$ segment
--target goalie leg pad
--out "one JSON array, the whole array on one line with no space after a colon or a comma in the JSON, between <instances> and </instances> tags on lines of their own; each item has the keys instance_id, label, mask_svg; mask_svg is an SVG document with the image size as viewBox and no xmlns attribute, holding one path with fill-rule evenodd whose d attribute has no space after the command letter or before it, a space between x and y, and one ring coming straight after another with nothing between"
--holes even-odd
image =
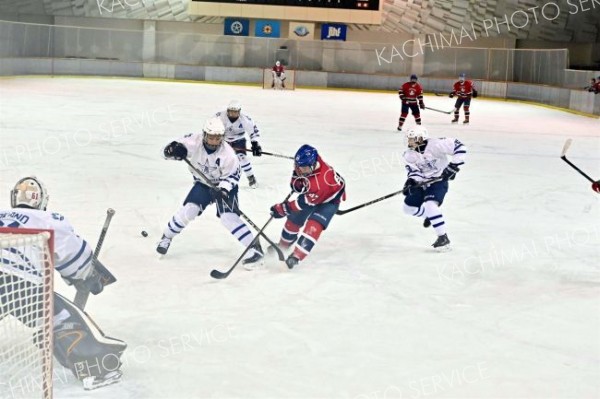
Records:
<instances>
[{"instance_id":1,"label":"goalie leg pad","mask_svg":"<svg viewBox=\"0 0 600 399\"><path fill-rule=\"evenodd\" d=\"M54 354L60 364L72 371L76 378L83 380L90 377L101 378L118 370L121 365L120 358L127 346L124 341L105 336L86 313L80 310L70 301L58 294L54 294L54 311L55 315L54 336Z\"/></svg>"}]
</instances>

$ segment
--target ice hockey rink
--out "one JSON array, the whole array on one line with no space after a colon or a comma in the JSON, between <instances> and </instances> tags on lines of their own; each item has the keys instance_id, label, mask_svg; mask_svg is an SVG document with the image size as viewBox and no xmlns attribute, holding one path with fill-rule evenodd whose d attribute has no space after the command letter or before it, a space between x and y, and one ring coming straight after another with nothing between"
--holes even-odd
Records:
<instances>
[{"instance_id":1,"label":"ice hockey rink","mask_svg":"<svg viewBox=\"0 0 600 399\"><path fill-rule=\"evenodd\" d=\"M66 216L80 234L94 246L108 207L117 210L100 257L119 281L88 301L87 311L107 335L127 341L121 383L87 393L67 370L55 366L55 398L333 398L356 399L416 398L600 398L600 198L585 179L559 158L565 139L573 138L568 158L594 178L600 178L600 120L534 105L475 98L470 126L450 125L451 116L427 110L421 116L432 137L456 137L468 146L467 162L451 186L442 208L454 250L441 254L430 249L436 234L402 212L402 195L333 219L308 259L292 271L275 259L267 259L262 270L249 272L239 267L225 281L210 278L211 269L227 270L244 249L219 223L213 206L174 239L168 254L161 260L154 249L165 225L186 196L193 180L184 163L162 159L162 147L184 133L199 132L205 119L237 98L259 125L263 150L292 156L300 145L309 143L347 180L347 200L341 210L401 189L406 177L402 162L403 136L396 131L399 108L398 94L307 89L272 91L250 86L117 79L28 77L0 79L0 208L9 206L9 192L18 178L32 174L44 181L51 197L49 208ZM243 176L240 191L241 209L260 227L269 218L269 207L288 195L292 161L263 155L252 160L260 188L252 191ZM455 101L426 94L425 105L450 111ZM56 276L57 290L72 299L75 292ZM277 241L283 221L275 220L266 231ZM31 396L27 387L13 387L14 397ZM415 124L410 115L405 126Z\"/></svg>"}]
</instances>

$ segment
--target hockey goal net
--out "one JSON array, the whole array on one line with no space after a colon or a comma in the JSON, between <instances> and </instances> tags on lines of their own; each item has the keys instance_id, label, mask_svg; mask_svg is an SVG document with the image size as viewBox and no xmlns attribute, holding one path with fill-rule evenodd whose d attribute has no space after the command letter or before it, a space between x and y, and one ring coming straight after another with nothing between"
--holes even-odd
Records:
<instances>
[{"instance_id":1,"label":"hockey goal net","mask_svg":"<svg viewBox=\"0 0 600 399\"><path fill-rule=\"evenodd\" d=\"M53 232L49 230L41 230L18 228L0 228L0 398L31 398L35 397L52 398L53 300Z\"/></svg>"},{"instance_id":2,"label":"hockey goal net","mask_svg":"<svg viewBox=\"0 0 600 399\"><path fill-rule=\"evenodd\" d=\"M274 76L272 69L266 67L263 71L263 89L286 90L295 90L295 70L285 70L285 79L283 80L279 78Z\"/></svg>"}]
</instances>

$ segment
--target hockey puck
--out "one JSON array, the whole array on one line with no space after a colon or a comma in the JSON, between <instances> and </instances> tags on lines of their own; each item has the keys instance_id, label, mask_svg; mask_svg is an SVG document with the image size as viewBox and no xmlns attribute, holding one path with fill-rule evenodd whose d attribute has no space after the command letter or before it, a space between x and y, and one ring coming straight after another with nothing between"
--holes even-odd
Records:
<instances>
[{"instance_id":1,"label":"hockey puck","mask_svg":"<svg viewBox=\"0 0 600 399\"><path fill-rule=\"evenodd\" d=\"M145 231L141 231L141 235L144 237L147 237L148 235L149 234Z\"/></svg>"}]
</instances>

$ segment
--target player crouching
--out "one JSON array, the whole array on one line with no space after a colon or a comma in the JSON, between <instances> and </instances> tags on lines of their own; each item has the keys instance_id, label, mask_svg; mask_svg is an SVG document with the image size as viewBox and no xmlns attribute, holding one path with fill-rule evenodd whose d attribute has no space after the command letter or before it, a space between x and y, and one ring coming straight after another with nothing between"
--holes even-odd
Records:
<instances>
[{"instance_id":1,"label":"player crouching","mask_svg":"<svg viewBox=\"0 0 600 399\"><path fill-rule=\"evenodd\" d=\"M327 228L338 209L341 202L345 200L345 183L343 178L331 167L323 161L315 148L309 145L302 145L295 155L295 165L291 180L291 187L299 195L296 199L271 206L271 214L276 218L282 218L287 216L279 244L280 248L285 249L289 248L296 242L293 252L285 262L290 270L308 255L318 240L323 230ZM304 226L303 232L298 239L299 231Z\"/></svg>"},{"instance_id":2,"label":"player crouching","mask_svg":"<svg viewBox=\"0 0 600 399\"><path fill-rule=\"evenodd\" d=\"M89 244L76 233L72 225L59 213L47 210L49 196L44 184L35 177L31 176L20 179L11 192L11 210L0 209L2 217L1 225L17 228L54 230L54 245L53 258L55 269L67 283L97 295L103 291L105 283L97 270L102 263L95 257ZM118 382L122 377L120 357L127 347L125 342L105 335L85 312L77 308L75 304L57 293L53 293L53 347L54 355L61 365L70 370L83 384L86 391ZM0 311L0 319L9 313L27 327L39 329L33 336L33 342L38 346L43 345L43 330L36 324L38 305L45 294L42 282L38 281L40 274L32 267L18 267L10 261L12 256L18 257L19 262L29 262L25 256L12 248L0 252ZM19 307L13 307L13 303L19 303Z\"/></svg>"},{"instance_id":3,"label":"player crouching","mask_svg":"<svg viewBox=\"0 0 600 399\"><path fill-rule=\"evenodd\" d=\"M450 242L447 235L445 221L440 209L448 189L448 181L454 179L459 170L459 166L464 164L466 148L458 139L450 138L430 138L425 127L417 126L407 132L408 149L404 153L408 178L405 183L403 193L406 197L404 203L404 212L410 215L424 218L424 227L433 226L438 237L432 246L438 249L447 249ZM432 180L432 183L424 183ZM450 162L447 157L451 157Z\"/></svg>"}]
</instances>

